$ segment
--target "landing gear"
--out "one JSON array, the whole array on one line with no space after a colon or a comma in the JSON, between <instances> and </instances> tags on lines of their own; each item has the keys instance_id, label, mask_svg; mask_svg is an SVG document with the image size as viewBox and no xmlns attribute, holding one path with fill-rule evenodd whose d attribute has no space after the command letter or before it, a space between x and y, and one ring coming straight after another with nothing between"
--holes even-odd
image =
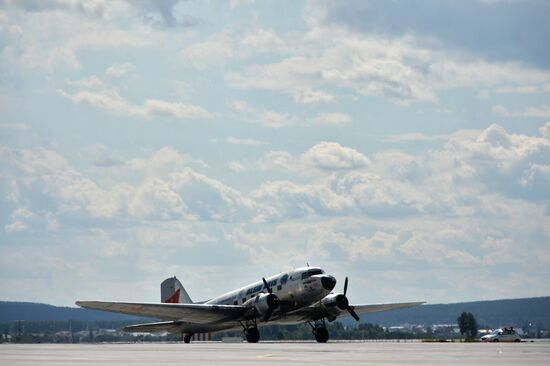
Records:
<instances>
[{"instance_id":1,"label":"landing gear","mask_svg":"<svg viewBox=\"0 0 550 366\"><path fill-rule=\"evenodd\" d=\"M187 344L188 343L190 343L192 336L193 335L187 334L183 336L183 342Z\"/></svg>"},{"instance_id":2,"label":"landing gear","mask_svg":"<svg viewBox=\"0 0 550 366\"><path fill-rule=\"evenodd\" d=\"M313 331L313 333L317 342L320 343L325 343L327 342L329 338L329 334L327 328L323 326L322 326L315 328Z\"/></svg>"},{"instance_id":3,"label":"landing gear","mask_svg":"<svg viewBox=\"0 0 550 366\"><path fill-rule=\"evenodd\" d=\"M260 338L260 334L257 327L251 327L244 330L244 334L246 338L247 342L252 343L256 343L258 342Z\"/></svg>"},{"instance_id":4,"label":"landing gear","mask_svg":"<svg viewBox=\"0 0 550 366\"><path fill-rule=\"evenodd\" d=\"M325 324L324 318L320 320L316 320L313 324L310 322L307 323L312 327L312 332L314 336L316 341L319 343L325 343L327 342L329 338L329 334Z\"/></svg>"},{"instance_id":5,"label":"landing gear","mask_svg":"<svg viewBox=\"0 0 550 366\"><path fill-rule=\"evenodd\" d=\"M243 328L243 333L248 343L255 343L259 342L260 338L260 334L257 327L257 323L255 318L252 319L245 322L240 322L240 323Z\"/></svg>"}]
</instances>

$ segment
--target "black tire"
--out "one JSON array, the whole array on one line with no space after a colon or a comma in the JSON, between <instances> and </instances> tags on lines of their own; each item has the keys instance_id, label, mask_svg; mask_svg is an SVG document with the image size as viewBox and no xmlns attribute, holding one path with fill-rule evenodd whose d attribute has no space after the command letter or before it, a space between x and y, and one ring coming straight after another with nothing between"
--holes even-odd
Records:
<instances>
[{"instance_id":1,"label":"black tire","mask_svg":"<svg viewBox=\"0 0 550 366\"><path fill-rule=\"evenodd\" d=\"M323 326L322 326L314 329L313 331L315 338L318 343L325 343L327 342L329 338L329 334L327 329Z\"/></svg>"},{"instance_id":2,"label":"black tire","mask_svg":"<svg viewBox=\"0 0 550 366\"><path fill-rule=\"evenodd\" d=\"M183 342L187 344L190 343L192 336L190 335L185 335L183 338Z\"/></svg>"},{"instance_id":3,"label":"black tire","mask_svg":"<svg viewBox=\"0 0 550 366\"><path fill-rule=\"evenodd\" d=\"M517 343L521 342L521 340L519 339L515 339L514 342Z\"/></svg>"},{"instance_id":4,"label":"black tire","mask_svg":"<svg viewBox=\"0 0 550 366\"><path fill-rule=\"evenodd\" d=\"M260 338L260 334L257 328L253 327L245 330L245 336L248 343L256 343L258 342Z\"/></svg>"},{"instance_id":5,"label":"black tire","mask_svg":"<svg viewBox=\"0 0 550 366\"><path fill-rule=\"evenodd\" d=\"M494 339L493 342L497 343L500 341L498 339Z\"/></svg>"}]
</instances>

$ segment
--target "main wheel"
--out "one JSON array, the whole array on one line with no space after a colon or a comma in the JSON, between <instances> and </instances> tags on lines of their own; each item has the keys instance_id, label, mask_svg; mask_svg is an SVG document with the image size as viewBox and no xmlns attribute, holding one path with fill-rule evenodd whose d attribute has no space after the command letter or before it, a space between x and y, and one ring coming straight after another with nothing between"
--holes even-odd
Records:
<instances>
[{"instance_id":1,"label":"main wheel","mask_svg":"<svg viewBox=\"0 0 550 366\"><path fill-rule=\"evenodd\" d=\"M185 335L183 338L184 343L190 343L192 336L190 335Z\"/></svg>"},{"instance_id":2,"label":"main wheel","mask_svg":"<svg viewBox=\"0 0 550 366\"><path fill-rule=\"evenodd\" d=\"M247 342L252 343L256 343L258 342L260 338L260 334L257 328L256 327L252 327L245 330L245 335Z\"/></svg>"},{"instance_id":3,"label":"main wheel","mask_svg":"<svg viewBox=\"0 0 550 366\"><path fill-rule=\"evenodd\" d=\"M327 329L323 326L322 326L315 328L313 331L315 338L318 343L325 343L327 342L329 338L329 334Z\"/></svg>"}]
</instances>

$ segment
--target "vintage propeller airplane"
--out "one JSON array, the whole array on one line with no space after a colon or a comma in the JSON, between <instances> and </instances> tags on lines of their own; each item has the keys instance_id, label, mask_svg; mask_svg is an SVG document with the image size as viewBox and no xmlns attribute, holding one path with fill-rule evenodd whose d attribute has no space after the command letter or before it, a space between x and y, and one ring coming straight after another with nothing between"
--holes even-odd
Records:
<instances>
[{"instance_id":1,"label":"vintage propeller airplane","mask_svg":"<svg viewBox=\"0 0 550 366\"><path fill-rule=\"evenodd\" d=\"M317 342L324 343L328 341L329 337L325 321L333 322L338 317L351 315L356 321L360 321L359 314L363 314L417 306L425 302L417 302L359 305L350 305L347 297L348 277L344 282L343 293L333 293L337 280L317 267L304 267L269 277L203 302L193 302L184 288L176 277L166 279L161 285L161 303L104 302L100 301L77 301L76 305L87 308L162 319L164 321L127 326L124 330L130 332L154 332L165 331L182 334L185 343L189 343L193 334L235 329L242 329L248 343L257 343L261 337L257 326L269 324L294 324L307 322L310 326Z\"/></svg>"}]
</instances>

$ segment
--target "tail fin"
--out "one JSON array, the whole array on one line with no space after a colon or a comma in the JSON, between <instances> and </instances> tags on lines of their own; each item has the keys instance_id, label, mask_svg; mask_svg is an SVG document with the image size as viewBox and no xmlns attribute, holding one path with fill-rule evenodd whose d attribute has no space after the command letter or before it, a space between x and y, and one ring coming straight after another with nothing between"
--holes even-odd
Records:
<instances>
[{"instance_id":1,"label":"tail fin","mask_svg":"<svg viewBox=\"0 0 550 366\"><path fill-rule=\"evenodd\" d=\"M166 303L193 303L193 302L184 288L178 279L174 276L165 280L161 283L161 302Z\"/></svg>"}]
</instances>

